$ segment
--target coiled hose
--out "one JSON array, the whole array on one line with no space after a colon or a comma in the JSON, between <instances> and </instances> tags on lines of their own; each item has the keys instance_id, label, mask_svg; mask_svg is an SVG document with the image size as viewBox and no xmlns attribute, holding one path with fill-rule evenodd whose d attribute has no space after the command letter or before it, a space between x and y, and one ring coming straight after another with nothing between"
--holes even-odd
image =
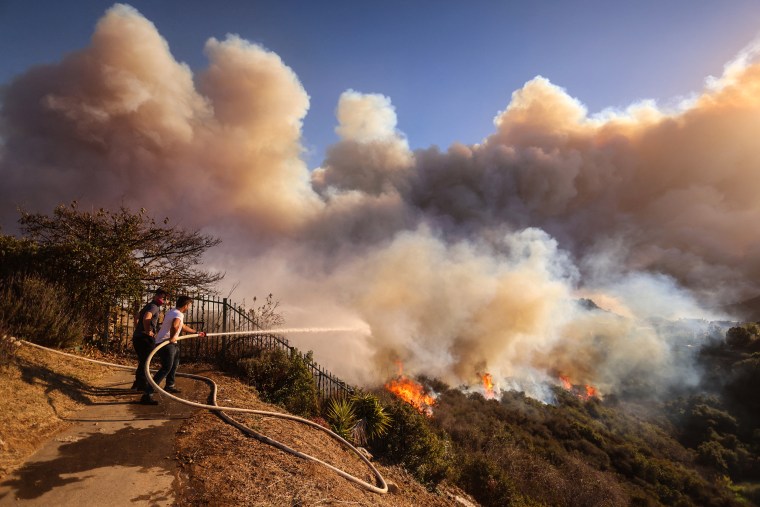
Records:
<instances>
[{"instance_id":1,"label":"coiled hose","mask_svg":"<svg viewBox=\"0 0 760 507\"><path fill-rule=\"evenodd\" d=\"M380 494L388 493L388 487L386 482L375 466L353 445L334 432L310 420L289 414L233 407L226 407L217 405L217 385L212 379L199 375L177 372L177 376L204 381L211 387L211 405L193 402L176 396L167 392L154 382L150 373L149 366L152 359L158 351L170 342L167 340L156 346L150 354L145 365L146 380L161 394L179 403L193 407L217 412L224 421L234 426L246 434L253 437L262 442L273 446L303 459L315 462L324 466L348 480L369 491ZM379 486L368 483L336 467L317 458L294 449L282 443L261 434L228 416L225 412L237 412L291 420L307 425L326 433L356 454L371 470L378 482ZM93 363L121 369L134 370L131 366L105 362L76 355L45 347L21 339L21 343L61 355ZM207 337L216 336L247 335L312 331L300 329L278 329L237 332L215 333L207 333ZM198 337L198 333L180 337L176 340L181 340Z\"/></svg>"}]
</instances>

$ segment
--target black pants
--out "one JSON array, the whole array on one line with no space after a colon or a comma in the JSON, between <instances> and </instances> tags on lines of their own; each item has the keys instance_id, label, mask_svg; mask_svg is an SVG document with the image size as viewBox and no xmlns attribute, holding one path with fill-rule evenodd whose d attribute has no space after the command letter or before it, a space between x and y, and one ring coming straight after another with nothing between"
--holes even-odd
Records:
<instances>
[{"instance_id":1,"label":"black pants","mask_svg":"<svg viewBox=\"0 0 760 507\"><path fill-rule=\"evenodd\" d=\"M138 365L135 377L135 381L133 385L133 389L143 390L147 387L148 383L145 376L145 364L150 354L155 346L153 338L145 334L143 334L138 337L133 337L133 345L138 357Z\"/></svg>"},{"instance_id":2,"label":"black pants","mask_svg":"<svg viewBox=\"0 0 760 507\"><path fill-rule=\"evenodd\" d=\"M179 361L179 346L175 343L169 343L157 352L161 359L161 368L153 377L154 383L159 384L166 378L166 387L174 387L175 383L175 376ZM145 392L148 396L154 392L154 388L150 384L146 382Z\"/></svg>"}]
</instances>

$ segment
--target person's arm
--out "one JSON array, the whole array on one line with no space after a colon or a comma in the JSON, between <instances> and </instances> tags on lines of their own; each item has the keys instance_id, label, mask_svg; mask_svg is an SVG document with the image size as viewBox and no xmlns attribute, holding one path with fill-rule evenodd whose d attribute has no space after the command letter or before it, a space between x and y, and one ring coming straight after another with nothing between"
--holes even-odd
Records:
<instances>
[{"instance_id":1,"label":"person's arm","mask_svg":"<svg viewBox=\"0 0 760 507\"><path fill-rule=\"evenodd\" d=\"M181 329L181 319L179 318L174 318L172 322L170 333L170 343L176 343L180 333Z\"/></svg>"},{"instance_id":2,"label":"person's arm","mask_svg":"<svg viewBox=\"0 0 760 507\"><path fill-rule=\"evenodd\" d=\"M187 325L183 323L183 328L181 329L185 332L193 334L197 334L201 337L205 337L206 333L202 331L199 332L191 328Z\"/></svg>"},{"instance_id":3,"label":"person's arm","mask_svg":"<svg viewBox=\"0 0 760 507\"><path fill-rule=\"evenodd\" d=\"M153 315L151 311L146 311L144 315L142 323L143 329L144 334L146 334L152 337L155 335L152 329L152 319Z\"/></svg>"}]
</instances>

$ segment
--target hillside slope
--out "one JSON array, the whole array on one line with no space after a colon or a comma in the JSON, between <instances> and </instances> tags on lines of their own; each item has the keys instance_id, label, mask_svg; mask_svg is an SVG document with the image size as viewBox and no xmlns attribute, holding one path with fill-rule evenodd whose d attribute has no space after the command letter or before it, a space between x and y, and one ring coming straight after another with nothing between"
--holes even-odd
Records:
<instances>
[{"instance_id":1,"label":"hillside slope","mask_svg":"<svg viewBox=\"0 0 760 507\"><path fill-rule=\"evenodd\" d=\"M199 412L186 423L178 435L176 457L182 469L178 498L180 503L188 505L248 505L257 506L280 505L314 505L421 506L475 505L474 501L453 486L440 485L437 494L429 492L401 468L377 466L385 479L397 485L398 491L384 495L368 492L322 466L296 457L244 435L209 412ZM280 419L236 414L235 418L269 437L323 460L370 483L374 480L371 471L364 463L325 434L301 424ZM203 375L213 378L220 387L219 400L223 404L272 411L282 410L260 401L252 390L233 378L209 371L198 371Z\"/></svg>"},{"instance_id":2,"label":"hillside slope","mask_svg":"<svg viewBox=\"0 0 760 507\"><path fill-rule=\"evenodd\" d=\"M166 437L174 440L174 456L166 456L177 461L181 471L175 484L177 505L328 505L333 504L399 506L435 506L476 505L458 488L439 486L440 494L430 493L402 469L379 467L386 480L398 486L396 492L383 495L367 492L326 468L293 456L246 436L209 412L199 411ZM103 401L101 389L95 386L113 371L101 366L64 358L37 350L21 347L15 359L0 369L0 480L17 470L37 449L71 425L72 416L84 407ZM237 417L239 420L267 435L301 451L311 454L371 483L374 479L367 466L325 434L300 424L273 418ZM261 402L253 390L235 379L196 366L195 371L212 378L220 385L219 401L226 404L270 411L282 411L277 407ZM209 390L201 384L185 391L183 396L204 403ZM139 407L150 420L150 411L164 414L166 400L156 407ZM138 395L125 392L120 404L134 402ZM97 357L107 361L119 360L112 357ZM115 457L112 466L121 466ZM184 365L179 369L187 371L190 367Z\"/></svg>"}]
</instances>

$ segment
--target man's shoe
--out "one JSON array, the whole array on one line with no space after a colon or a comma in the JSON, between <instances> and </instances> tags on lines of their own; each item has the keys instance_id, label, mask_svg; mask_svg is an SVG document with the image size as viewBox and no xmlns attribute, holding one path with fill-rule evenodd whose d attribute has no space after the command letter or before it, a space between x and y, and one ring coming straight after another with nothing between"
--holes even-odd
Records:
<instances>
[{"instance_id":1,"label":"man's shoe","mask_svg":"<svg viewBox=\"0 0 760 507\"><path fill-rule=\"evenodd\" d=\"M182 392L181 390L173 386L168 386L163 389L166 391L166 392L174 394L178 394Z\"/></svg>"},{"instance_id":2,"label":"man's shoe","mask_svg":"<svg viewBox=\"0 0 760 507\"><path fill-rule=\"evenodd\" d=\"M144 394L141 398L139 402L140 404L145 405L157 405L160 403L157 401L152 399L150 395Z\"/></svg>"}]
</instances>

